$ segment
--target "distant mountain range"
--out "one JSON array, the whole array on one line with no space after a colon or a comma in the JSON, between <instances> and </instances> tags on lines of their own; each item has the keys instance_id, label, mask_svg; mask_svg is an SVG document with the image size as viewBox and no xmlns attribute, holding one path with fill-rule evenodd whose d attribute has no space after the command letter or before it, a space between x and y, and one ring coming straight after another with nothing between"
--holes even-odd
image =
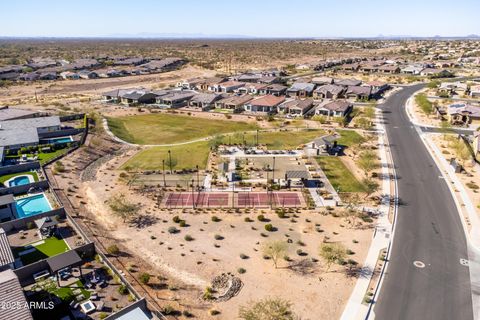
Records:
<instances>
[{"instance_id":1,"label":"distant mountain range","mask_svg":"<svg viewBox=\"0 0 480 320\"><path fill-rule=\"evenodd\" d=\"M321 37L267 37L231 34L214 34L192 33L157 33L141 32L143 33L129 34L120 33L101 36L78 36L74 37L44 36L28 36L23 37L9 36L0 36L0 39L91 39L160 39L305 39L328 40L469 40L480 40L480 35L474 34L463 36L442 36L438 35L430 36L394 35L384 35L380 34L376 36L368 37L329 37L325 36Z\"/></svg>"}]
</instances>

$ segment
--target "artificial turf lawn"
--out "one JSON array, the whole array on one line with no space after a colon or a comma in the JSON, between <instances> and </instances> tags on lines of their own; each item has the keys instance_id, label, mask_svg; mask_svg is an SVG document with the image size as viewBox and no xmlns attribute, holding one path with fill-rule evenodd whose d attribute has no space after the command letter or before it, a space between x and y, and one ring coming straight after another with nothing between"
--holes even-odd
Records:
<instances>
[{"instance_id":1,"label":"artificial turf lawn","mask_svg":"<svg viewBox=\"0 0 480 320\"><path fill-rule=\"evenodd\" d=\"M3 183L11 178L18 176L29 175L33 177L34 181L38 182L38 176L36 172L32 171L24 171L26 172L21 172L10 174L0 176L0 183L4 184Z\"/></svg>"},{"instance_id":2,"label":"artificial turf lawn","mask_svg":"<svg viewBox=\"0 0 480 320\"><path fill-rule=\"evenodd\" d=\"M59 239L55 237L51 237L43 240L45 242L36 246L31 246L37 250L30 253L23 255L17 255L21 252L30 248L28 245L21 247L16 247L13 251L16 257L19 257L24 265L27 265L43 259L57 255L65 252L69 250L69 249L66 243L63 239Z\"/></svg>"}]
</instances>

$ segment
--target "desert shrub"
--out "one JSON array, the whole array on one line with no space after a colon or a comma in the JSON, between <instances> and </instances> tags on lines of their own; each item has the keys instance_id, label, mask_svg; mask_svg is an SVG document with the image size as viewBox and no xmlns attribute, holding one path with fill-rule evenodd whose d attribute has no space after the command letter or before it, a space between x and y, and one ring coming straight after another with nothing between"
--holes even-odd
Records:
<instances>
[{"instance_id":1,"label":"desert shrub","mask_svg":"<svg viewBox=\"0 0 480 320\"><path fill-rule=\"evenodd\" d=\"M107 253L111 254L112 255L117 255L120 251L117 245L114 244L107 247Z\"/></svg>"}]
</instances>

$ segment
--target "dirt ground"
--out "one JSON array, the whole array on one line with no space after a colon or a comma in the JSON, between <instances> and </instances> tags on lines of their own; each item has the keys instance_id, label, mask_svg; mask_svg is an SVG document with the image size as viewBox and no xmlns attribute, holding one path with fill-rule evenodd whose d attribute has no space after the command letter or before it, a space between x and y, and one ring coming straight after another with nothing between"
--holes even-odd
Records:
<instances>
[{"instance_id":1,"label":"dirt ground","mask_svg":"<svg viewBox=\"0 0 480 320\"><path fill-rule=\"evenodd\" d=\"M464 187L470 200L471 200L478 215L480 215L480 194L479 190L480 178L480 167L478 164L468 163L465 166L465 172L455 174L459 179ZM453 150L448 146L448 142L445 142L443 135L429 135L430 138L441 151L443 156L448 162L451 158L455 158L455 154ZM469 187L468 185L472 186L476 185L478 187Z\"/></svg>"},{"instance_id":2,"label":"dirt ground","mask_svg":"<svg viewBox=\"0 0 480 320\"><path fill-rule=\"evenodd\" d=\"M164 287L152 286L148 288L163 307L167 304L178 310L187 309L200 319L209 319L208 310L212 308L222 311L217 319L234 319L238 313L239 306L266 296L279 296L294 302L293 309L304 319L331 319L339 317L355 283L355 278L345 275L345 267L335 265L327 272L317 252L322 241L341 242L354 253L348 257L361 263L365 258L371 238L371 225L357 220L358 226L352 229L343 218L324 213L300 209L290 214L290 218L282 219L268 210L249 210L238 213L219 210L198 210L186 209L170 210L159 208L152 194L135 191L127 186L116 169L134 153L135 149L130 149L122 156L114 157L94 169L96 175L86 181L80 182L77 175L82 171L72 170L55 179L61 189L72 191L71 200L75 207L83 207L91 213L92 222L87 222L101 232L102 241L119 245L124 252L135 255L125 259L128 266L129 260L141 265L135 258L141 257L146 263L139 272L145 271L168 279L168 287L177 286L183 290L173 291ZM244 284L239 294L226 302L207 302L200 298L202 292L210 283L213 277L228 272L237 275ZM142 222L128 224L112 214L106 202L110 197L119 194L124 194L130 201L141 205ZM291 262L281 259L278 270L274 268L272 261L263 259L262 244L273 239L291 241L288 252ZM273 232L265 231L264 224L256 219L258 214L264 214L277 229ZM67 168L74 167L77 161L75 153L62 160ZM174 214L187 221L187 226L183 228L171 221ZM304 261L306 266L300 271L290 265ZM174 234L168 233L168 227L176 226L179 232ZM214 223L211 219L213 214L222 220ZM248 215L254 222L243 221ZM242 267L247 271L241 274L237 271ZM185 235L191 236L194 240L187 241ZM302 249L302 256L297 253L298 249ZM241 254L248 256L242 259Z\"/></svg>"}]
</instances>

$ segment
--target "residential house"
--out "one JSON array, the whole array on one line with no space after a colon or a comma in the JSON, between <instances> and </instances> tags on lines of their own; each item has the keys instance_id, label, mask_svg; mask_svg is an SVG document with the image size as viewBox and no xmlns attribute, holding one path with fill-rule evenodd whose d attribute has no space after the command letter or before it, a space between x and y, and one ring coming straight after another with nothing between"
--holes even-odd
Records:
<instances>
[{"instance_id":1,"label":"residential house","mask_svg":"<svg viewBox=\"0 0 480 320\"><path fill-rule=\"evenodd\" d=\"M406 67L402 69L401 68L401 73L414 75L418 75L425 69L423 66L419 65L410 65Z\"/></svg>"},{"instance_id":2,"label":"residential house","mask_svg":"<svg viewBox=\"0 0 480 320\"><path fill-rule=\"evenodd\" d=\"M179 108L183 107L187 105L189 100L195 96L195 92L189 92L179 91L177 92L172 92L165 95L159 96L157 96L156 101L156 103L162 106L165 106L169 108Z\"/></svg>"},{"instance_id":3,"label":"residential house","mask_svg":"<svg viewBox=\"0 0 480 320\"><path fill-rule=\"evenodd\" d=\"M195 94L188 102L188 106L190 107L199 109L203 111L207 111L215 107L215 102L223 98L224 96L218 94L210 93L198 93L200 94Z\"/></svg>"},{"instance_id":4,"label":"residential house","mask_svg":"<svg viewBox=\"0 0 480 320\"><path fill-rule=\"evenodd\" d=\"M330 117L346 117L353 109L353 103L343 100L331 101L326 100L314 107L314 115L322 115Z\"/></svg>"},{"instance_id":5,"label":"residential house","mask_svg":"<svg viewBox=\"0 0 480 320\"><path fill-rule=\"evenodd\" d=\"M398 65L390 64L384 64L386 65L379 66L377 70L379 73L394 74L400 73L401 70L399 66Z\"/></svg>"},{"instance_id":6,"label":"residential house","mask_svg":"<svg viewBox=\"0 0 480 320\"><path fill-rule=\"evenodd\" d=\"M11 72L9 73L4 73L0 74L0 80L8 80L10 81L17 80L21 74L16 72Z\"/></svg>"},{"instance_id":7,"label":"residential house","mask_svg":"<svg viewBox=\"0 0 480 320\"><path fill-rule=\"evenodd\" d=\"M452 77L453 75L451 72L445 69L428 68L424 68L420 73L421 76L426 76L438 78Z\"/></svg>"},{"instance_id":8,"label":"residential house","mask_svg":"<svg viewBox=\"0 0 480 320\"><path fill-rule=\"evenodd\" d=\"M306 115L313 107L314 103L313 99L310 98L302 100L300 99L289 100L284 102L278 106L278 112L283 114L288 115L295 117L302 117Z\"/></svg>"},{"instance_id":9,"label":"residential house","mask_svg":"<svg viewBox=\"0 0 480 320\"><path fill-rule=\"evenodd\" d=\"M480 122L480 106L463 103L459 103L457 104L452 104L447 107L447 117L449 122L454 125L465 125L469 124L473 122Z\"/></svg>"},{"instance_id":10,"label":"residential house","mask_svg":"<svg viewBox=\"0 0 480 320\"><path fill-rule=\"evenodd\" d=\"M119 95L121 103L128 106L143 104L150 104L155 103L157 97L153 92L145 90L139 89L141 90L131 90L124 92L123 92Z\"/></svg>"},{"instance_id":11,"label":"residential house","mask_svg":"<svg viewBox=\"0 0 480 320\"><path fill-rule=\"evenodd\" d=\"M28 72L30 73L25 73L21 74L18 78L19 80L28 81L34 81L39 79L40 75L39 73L35 72Z\"/></svg>"},{"instance_id":12,"label":"residential house","mask_svg":"<svg viewBox=\"0 0 480 320\"><path fill-rule=\"evenodd\" d=\"M470 96L473 98L480 98L480 85L472 85L470 88Z\"/></svg>"},{"instance_id":13,"label":"residential house","mask_svg":"<svg viewBox=\"0 0 480 320\"><path fill-rule=\"evenodd\" d=\"M215 91L215 88L217 88L219 84L226 81L226 79L222 77L214 77L210 78L204 79L197 84L196 85L196 89L198 89L204 91Z\"/></svg>"},{"instance_id":14,"label":"residential house","mask_svg":"<svg viewBox=\"0 0 480 320\"><path fill-rule=\"evenodd\" d=\"M285 101L285 97L281 96L280 97L271 95L265 95L251 100L245 104L245 111L255 113L262 113L271 114L276 112L277 108L281 103Z\"/></svg>"},{"instance_id":15,"label":"residential house","mask_svg":"<svg viewBox=\"0 0 480 320\"><path fill-rule=\"evenodd\" d=\"M264 89L264 88L268 87L268 85L259 83L248 83L243 86L236 89L235 92L239 93L240 94L259 94L260 90Z\"/></svg>"},{"instance_id":16,"label":"residential house","mask_svg":"<svg viewBox=\"0 0 480 320\"><path fill-rule=\"evenodd\" d=\"M204 79L198 78L191 78L193 79L188 79L178 82L176 86L182 88L182 89L191 90L201 89L200 86L204 81Z\"/></svg>"},{"instance_id":17,"label":"residential house","mask_svg":"<svg viewBox=\"0 0 480 320\"><path fill-rule=\"evenodd\" d=\"M348 71L356 71L358 70L360 66L359 63L348 63L350 64L345 64L340 67L341 70Z\"/></svg>"},{"instance_id":18,"label":"residential house","mask_svg":"<svg viewBox=\"0 0 480 320\"><path fill-rule=\"evenodd\" d=\"M57 73L55 72L42 72L44 73L40 73L38 79L43 80L56 80L57 78Z\"/></svg>"},{"instance_id":19,"label":"residential house","mask_svg":"<svg viewBox=\"0 0 480 320\"><path fill-rule=\"evenodd\" d=\"M261 95L267 95L267 94L276 96L280 96L285 94L287 89L287 87L283 85L279 84L272 84L258 90L258 93Z\"/></svg>"},{"instance_id":20,"label":"residential house","mask_svg":"<svg viewBox=\"0 0 480 320\"><path fill-rule=\"evenodd\" d=\"M34 111L23 109L16 108L12 108L8 106L3 106L5 107L0 107L0 121L13 120L20 119L24 119L36 117L40 115L40 111Z\"/></svg>"},{"instance_id":21,"label":"residential house","mask_svg":"<svg viewBox=\"0 0 480 320\"><path fill-rule=\"evenodd\" d=\"M83 79L94 79L99 77L98 73L94 71L86 70L82 70L78 72L79 77Z\"/></svg>"},{"instance_id":22,"label":"residential house","mask_svg":"<svg viewBox=\"0 0 480 320\"><path fill-rule=\"evenodd\" d=\"M334 83L334 79L330 77L326 77L324 76L322 77L316 77L312 78L311 82L317 85L323 85L332 84Z\"/></svg>"},{"instance_id":23,"label":"residential house","mask_svg":"<svg viewBox=\"0 0 480 320\"><path fill-rule=\"evenodd\" d=\"M75 80L80 78L79 74L69 71L65 71L60 73L60 77L64 79Z\"/></svg>"},{"instance_id":24,"label":"residential house","mask_svg":"<svg viewBox=\"0 0 480 320\"><path fill-rule=\"evenodd\" d=\"M366 84L366 85L371 87L371 94L372 96L377 98L387 90L390 88L389 84L379 81L372 81L367 83Z\"/></svg>"},{"instance_id":25,"label":"residential house","mask_svg":"<svg viewBox=\"0 0 480 320\"><path fill-rule=\"evenodd\" d=\"M451 96L454 95L460 95L462 96L467 94L468 90L468 86L466 83L458 82L442 82L439 87L437 92L441 95Z\"/></svg>"},{"instance_id":26,"label":"residential house","mask_svg":"<svg viewBox=\"0 0 480 320\"><path fill-rule=\"evenodd\" d=\"M343 98L346 91L346 88L342 86L338 85L331 84L327 84L319 87L313 92L313 97L316 99L334 99Z\"/></svg>"},{"instance_id":27,"label":"residential house","mask_svg":"<svg viewBox=\"0 0 480 320\"><path fill-rule=\"evenodd\" d=\"M1 195L0 198L0 222L3 222L16 219L16 203L14 198L12 194L7 194L5 195ZM9 263L5 257L4 257L6 264L10 264ZM5 253L2 254L5 255Z\"/></svg>"},{"instance_id":28,"label":"residential house","mask_svg":"<svg viewBox=\"0 0 480 320\"><path fill-rule=\"evenodd\" d=\"M214 89L209 91L217 92L221 92L226 93L233 92L237 89L246 85L246 83L245 82L233 81L225 81L227 82L222 82L218 84L212 86L212 89Z\"/></svg>"},{"instance_id":29,"label":"residential house","mask_svg":"<svg viewBox=\"0 0 480 320\"><path fill-rule=\"evenodd\" d=\"M47 133L61 130L60 119L58 116L51 116L49 117L40 117L0 121L0 147L3 147L4 149L17 150L23 147L39 145L40 135Z\"/></svg>"},{"instance_id":30,"label":"residential house","mask_svg":"<svg viewBox=\"0 0 480 320\"><path fill-rule=\"evenodd\" d=\"M254 98L250 95L243 95L239 96L237 95L233 95L235 96L230 96L219 100L215 102L215 108L220 109L225 109L232 110L235 112L240 112L244 110L244 104L253 99Z\"/></svg>"},{"instance_id":31,"label":"residential house","mask_svg":"<svg viewBox=\"0 0 480 320\"><path fill-rule=\"evenodd\" d=\"M353 79L336 79L335 81L334 79L334 84L346 87L351 86L359 86L363 83L362 82L361 80Z\"/></svg>"},{"instance_id":32,"label":"residential house","mask_svg":"<svg viewBox=\"0 0 480 320\"><path fill-rule=\"evenodd\" d=\"M344 96L347 98L353 98L359 100L369 100L371 96L372 92L372 87L368 86L348 86Z\"/></svg>"},{"instance_id":33,"label":"residential house","mask_svg":"<svg viewBox=\"0 0 480 320\"><path fill-rule=\"evenodd\" d=\"M12 269L6 269L0 273L0 300L4 307L2 307L0 314L0 320L32 320L33 318L29 308L25 295L18 278Z\"/></svg>"},{"instance_id":34,"label":"residential house","mask_svg":"<svg viewBox=\"0 0 480 320\"><path fill-rule=\"evenodd\" d=\"M313 92L315 88L315 84L311 83L296 82L289 88L288 88L286 92L287 96L293 97L304 98L312 96Z\"/></svg>"}]
</instances>

